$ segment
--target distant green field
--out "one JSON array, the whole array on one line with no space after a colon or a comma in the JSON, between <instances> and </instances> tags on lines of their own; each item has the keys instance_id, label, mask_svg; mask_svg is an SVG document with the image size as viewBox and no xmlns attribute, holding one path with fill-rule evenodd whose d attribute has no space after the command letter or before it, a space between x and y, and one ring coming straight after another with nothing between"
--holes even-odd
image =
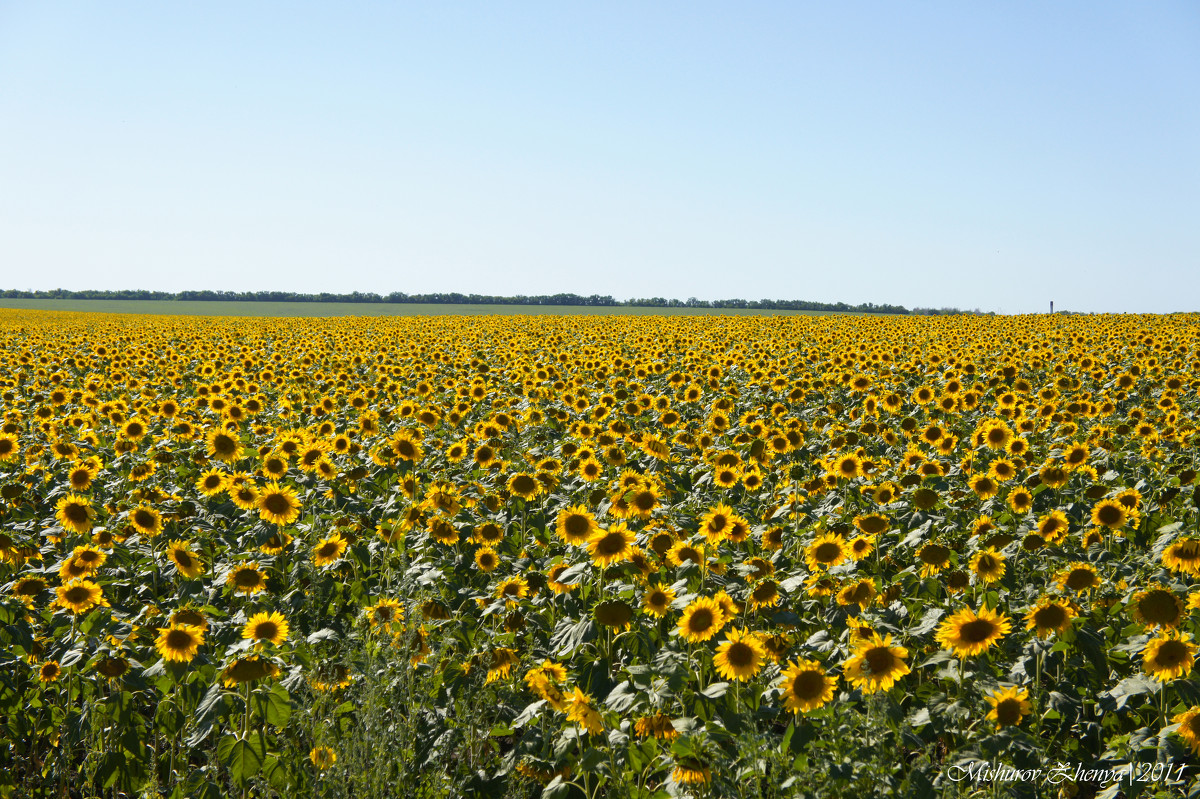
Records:
<instances>
[{"instance_id":1,"label":"distant green field","mask_svg":"<svg viewBox=\"0 0 1200 799\"><path fill-rule=\"evenodd\" d=\"M144 300L72 300L14 299L0 298L0 308L132 314L219 316L269 316L292 317L449 315L515 315L519 314L546 315L824 315L828 312L743 309L673 308L614 306L595 307L574 306L376 303L166 301Z\"/></svg>"}]
</instances>

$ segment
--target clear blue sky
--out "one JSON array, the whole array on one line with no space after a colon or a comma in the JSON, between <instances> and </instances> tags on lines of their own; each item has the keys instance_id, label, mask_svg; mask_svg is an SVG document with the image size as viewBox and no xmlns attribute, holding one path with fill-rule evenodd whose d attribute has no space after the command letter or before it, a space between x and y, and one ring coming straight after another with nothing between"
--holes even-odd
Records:
<instances>
[{"instance_id":1,"label":"clear blue sky","mask_svg":"<svg viewBox=\"0 0 1200 799\"><path fill-rule=\"evenodd\" d=\"M612 294L617 297L777 298L975 308L1012 313L1058 308L1088 311L1200 311L1200 4L1193 2L947 2L311 3L39 2L0 2L0 288L108 288Z\"/></svg>"}]
</instances>

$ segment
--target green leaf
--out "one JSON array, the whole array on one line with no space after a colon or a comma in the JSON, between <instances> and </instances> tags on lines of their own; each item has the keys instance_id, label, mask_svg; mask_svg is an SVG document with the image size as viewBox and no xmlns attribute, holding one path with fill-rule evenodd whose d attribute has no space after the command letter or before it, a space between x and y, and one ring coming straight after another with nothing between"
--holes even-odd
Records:
<instances>
[{"instance_id":1,"label":"green leaf","mask_svg":"<svg viewBox=\"0 0 1200 799\"><path fill-rule=\"evenodd\" d=\"M266 721L278 728L283 728L292 714L291 699L283 685L276 684L267 696L266 711Z\"/></svg>"},{"instance_id":2,"label":"green leaf","mask_svg":"<svg viewBox=\"0 0 1200 799\"><path fill-rule=\"evenodd\" d=\"M231 735L224 736L218 744L217 751L219 761L228 768L233 779L240 783L244 783L257 774L265 761L266 753L266 742L264 734L260 731L251 731L243 738Z\"/></svg>"},{"instance_id":3,"label":"green leaf","mask_svg":"<svg viewBox=\"0 0 1200 799\"><path fill-rule=\"evenodd\" d=\"M702 691L702 695L710 699L716 699L722 697L727 693L730 683L726 682L718 682L710 685Z\"/></svg>"}]
</instances>

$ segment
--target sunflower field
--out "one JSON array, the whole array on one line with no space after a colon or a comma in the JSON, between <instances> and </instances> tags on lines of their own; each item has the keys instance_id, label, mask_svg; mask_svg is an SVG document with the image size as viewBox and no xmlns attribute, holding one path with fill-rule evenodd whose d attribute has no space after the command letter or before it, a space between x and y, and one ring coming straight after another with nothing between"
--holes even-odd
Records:
<instances>
[{"instance_id":1,"label":"sunflower field","mask_svg":"<svg viewBox=\"0 0 1200 799\"><path fill-rule=\"evenodd\" d=\"M159 317L0 311L0 797L335 797L1100 796L1195 796L1200 756L1200 540L1197 471L1200 317L499 316L302 319ZM983 766L1031 769L1062 763L1071 776L1053 784L959 779Z\"/></svg>"}]
</instances>

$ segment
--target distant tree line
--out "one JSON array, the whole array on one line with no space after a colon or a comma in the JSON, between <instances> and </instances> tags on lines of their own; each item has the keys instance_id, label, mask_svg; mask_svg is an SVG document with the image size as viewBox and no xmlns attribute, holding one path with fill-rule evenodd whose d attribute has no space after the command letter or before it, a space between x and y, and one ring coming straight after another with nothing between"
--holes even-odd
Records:
<instances>
[{"instance_id":1,"label":"distant tree line","mask_svg":"<svg viewBox=\"0 0 1200 799\"><path fill-rule=\"evenodd\" d=\"M283 291L217 291L207 290L172 292L141 290L87 290L75 291L63 289L29 291L0 289L0 298L95 300L213 301L232 302L309 302L522 305L609 307L657 307L847 312L883 314L938 313L962 313L956 309L917 309L913 311L898 305L867 303L852 305L843 302L829 303L800 300L745 299L700 300L693 297L683 300L658 297L618 300L609 295L579 295L571 293L502 296L460 293L456 292L419 294L394 292L384 295L372 292L354 292L345 294L323 293L314 294Z\"/></svg>"}]
</instances>

